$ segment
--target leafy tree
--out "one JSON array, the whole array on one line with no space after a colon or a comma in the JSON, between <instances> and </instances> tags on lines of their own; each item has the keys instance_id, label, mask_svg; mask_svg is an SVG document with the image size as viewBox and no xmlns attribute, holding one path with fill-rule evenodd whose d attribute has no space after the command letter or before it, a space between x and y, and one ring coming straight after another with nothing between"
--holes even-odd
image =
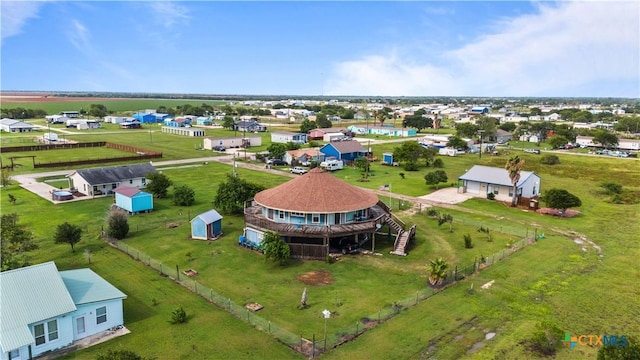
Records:
<instances>
[{"instance_id":1,"label":"leafy tree","mask_svg":"<svg viewBox=\"0 0 640 360\"><path fill-rule=\"evenodd\" d=\"M461 137L457 136L452 136L447 143L446 146L457 149L462 149L467 150L468 148L467 142L462 139Z\"/></svg>"},{"instance_id":2,"label":"leafy tree","mask_svg":"<svg viewBox=\"0 0 640 360\"><path fill-rule=\"evenodd\" d=\"M182 185L174 188L174 204L180 206L190 206L194 204L195 200L195 193L193 189L187 185Z\"/></svg>"},{"instance_id":3,"label":"leafy tree","mask_svg":"<svg viewBox=\"0 0 640 360\"><path fill-rule=\"evenodd\" d=\"M621 336L620 338L617 338L617 344L606 344L601 347L600 348L597 354L597 360L621 360L640 359L640 343L633 337L625 337L624 341ZM626 345L623 345L625 341L626 339Z\"/></svg>"},{"instance_id":4,"label":"leafy tree","mask_svg":"<svg viewBox=\"0 0 640 360\"><path fill-rule=\"evenodd\" d=\"M266 258L273 261L278 263L282 266L286 265L290 259L291 253L290 247L286 243L284 240L282 240L278 234L273 232L265 232L261 247L265 254Z\"/></svg>"},{"instance_id":5,"label":"leafy tree","mask_svg":"<svg viewBox=\"0 0 640 360\"><path fill-rule=\"evenodd\" d=\"M357 168L361 169L364 173L364 178L366 179L370 168L370 164L369 160L365 157L360 157L354 160L354 164Z\"/></svg>"},{"instance_id":6,"label":"leafy tree","mask_svg":"<svg viewBox=\"0 0 640 360\"><path fill-rule=\"evenodd\" d=\"M418 160L423 159L427 162L434 156L434 150L430 151L414 141L406 141L399 146L394 149L393 156L394 160L401 162L416 163L417 165Z\"/></svg>"},{"instance_id":7,"label":"leafy tree","mask_svg":"<svg viewBox=\"0 0 640 360\"><path fill-rule=\"evenodd\" d=\"M442 159L438 158L433 161L433 167L436 168L442 168L444 167L444 163Z\"/></svg>"},{"instance_id":8,"label":"leafy tree","mask_svg":"<svg viewBox=\"0 0 640 360\"><path fill-rule=\"evenodd\" d=\"M438 170L427 173L424 177L427 185L435 185L437 190L438 188L438 184L442 182L447 182L448 180L446 172L442 170Z\"/></svg>"},{"instance_id":9,"label":"leafy tree","mask_svg":"<svg viewBox=\"0 0 640 360\"><path fill-rule=\"evenodd\" d=\"M474 247L470 234L466 234L465 236L464 234L464 242L465 248L470 249Z\"/></svg>"},{"instance_id":10,"label":"leafy tree","mask_svg":"<svg viewBox=\"0 0 640 360\"><path fill-rule=\"evenodd\" d=\"M319 128L331 128L333 124L332 123L329 119L328 121L327 115L323 113L320 113L316 115L316 124L317 124Z\"/></svg>"},{"instance_id":11,"label":"leafy tree","mask_svg":"<svg viewBox=\"0 0 640 360\"><path fill-rule=\"evenodd\" d=\"M219 209L224 213L231 214L242 214L244 210L244 205L245 201L251 200L256 194L264 189L262 186L250 183L240 178L227 175L226 181L220 184L217 191L217 194L213 202L214 206Z\"/></svg>"},{"instance_id":12,"label":"leafy tree","mask_svg":"<svg viewBox=\"0 0 640 360\"><path fill-rule=\"evenodd\" d=\"M505 122L499 126L499 129L501 129L508 132L512 132L516 129L517 125L515 123L511 122Z\"/></svg>"},{"instance_id":13,"label":"leafy tree","mask_svg":"<svg viewBox=\"0 0 640 360\"><path fill-rule=\"evenodd\" d=\"M530 108L529 113L533 116L538 116L542 115L542 113L541 109L537 107L532 107L534 108Z\"/></svg>"},{"instance_id":14,"label":"leafy tree","mask_svg":"<svg viewBox=\"0 0 640 360\"><path fill-rule=\"evenodd\" d=\"M65 243L70 245L73 253L75 252L74 245L81 241L82 233L82 229L78 226L65 222L58 225L56 231L54 238L56 244L61 244Z\"/></svg>"},{"instance_id":15,"label":"leafy tree","mask_svg":"<svg viewBox=\"0 0 640 360\"><path fill-rule=\"evenodd\" d=\"M278 159L282 159L287 150L287 148L285 144L279 143L272 143L267 147L267 151L269 152L271 158Z\"/></svg>"},{"instance_id":16,"label":"leafy tree","mask_svg":"<svg viewBox=\"0 0 640 360\"><path fill-rule=\"evenodd\" d=\"M576 196L563 189L552 188L545 193L540 199L546 203L548 207L560 210L560 215L563 216L568 208L575 207L580 207L582 204L580 199Z\"/></svg>"},{"instance_id":17,"label":"leafy tree","mask_svg":"<svg viewBox=\"0 0 640 360\"><path fill-rule=\"evenodd\" d=\"M308 119L304 119L301 124L300 127L300 132L303 133L308 133L312 130L317 128L317 125L315 121L312 121Z\"/></svg>"},{"instance_id":18,"label":"leafy tree","mask_svg":"<svg viewBox=\"0 0 640 360\"><path fill-rule=\"evenodd\" d=\"M340 111L338 115L339 115L341 119L353 119L355 115L355 111L351 109L344 109Z\"/></svg>"},{"instance_id":19,"label":"leafy tree","mask_svg":"<svg viewBox=\"0 0 640 360\"><path fill-rule=\"evenodd\" d=\"M168 192L168 188L172 185L172 181L163 173L159 172L153 172L145 175L148 181L146 186L146 190L151 193L154 197L158 198L162 198L166 197Z\"/></svg>"},{"instance_id":20,"label":"leafy tree","mask_svg":"<svg viewBox=\"0 0 640 360\"><path fill-rule=\"evenodd\" d=\"M380 124L380 126L383 126L388 117L388 112L384 112L386 111L383 109L379 111L377 111L376 110L375 115L374 117Z\"/></svg>"},{"instance_id":21,"label":"leafy tree","mask_svg":"<svg viewBox=\"0 0 640 360\"><path fill-rule=\"evenodd\" d=\"M224 118L222 126L227 129L232 130L234 130L235 124L235 122L232 116L228 115L225 115Z\"/></svg>"},{"instance_id":22,"label":"leafy tree","mask_svg":"<svg viewBox=\"0 0 640 360\"><path fill-rule=\"evenodd\" d=\"M640 116L627 116L619 119L615 125L614 124L614 129L617 131L631 133L640 133Z\"/></svg>"},{"instance_id":23,"label":"leafy tree","mask_svg":"<svg viewBox=\"0 0 640 360\"><path fill-rule=\"evenodd\" d=\"M143 360L145 359L133 351L124 349L109 349L104 353L100 353L96 356L96 360Z\"/></svg>"},{"instance_id":24,"label":"leafy tree","mask_svg":"<svg viewBox=\"0 0 640 360\"><path fill-rule=\"evenodd\" d=\"M494 118L485 116L481 116L476 122L476 126L477 124L479 130L484 130L483 137L486 139L495 139L497 132L497 120Z\"/></svg>"},{"instance_id":25,"label":"leafy tree","mask_svg":"<svg viewBox=\"0 0 640 360\"><path fill-rule=\"evenodd\" d=\"M39 248L33 240L33 234L18 223L19 218L16 213L10 213L8 214L2 214L0 220L0 265L2 271L28 266L30 259L26 252Z\"/></svg>"},{"instance_id":26,"label":"leafy tree","mask_svg":"<svg viewBox=\"0 0 640 360\"><path fill-rule=\"evenodd\" d=\"M519 158L516 154L516 156L510 158L505 165L505 168L508 172L508 174L512 184L512 189L513 195L512 202L512 206L516 207L517 203L517 185L520 179L520 173L522 168L524 164L524 160Z\"/></svg>"},{"instance_id":27,"label":"leafy tree","mask_svg":"<svg viewBox=\"0 0 640 360\"><path fill-rule=\"evenodd\" d=\"M447 271L448 265L446 261L441 257L430 261L427 267L429 272L429 282L432 286L436 286L441 285L444 280L446 279L447 275Z\"/></svg>"},{"instance_id":28,"label":"leafy tree","mask_svg":"<svg viewBox=\"0 0 640 360\"><path fill-rule=\"evenodd\" d=\"M301 148L301 144L295 143L290 141L286 143L286 150L297 150Z\"/></svg>"},{"instance_id":29,"label":"leafy tree","mask_svg":"<svg viewBox=\"0 0 640 360\"><path fill-rule=\"evenodd\" d=\"M594 135L593 140L594 143L599 143L604 147L608 148L610 147L614 147L618 145L618 139L616 135L608 131L604 130L600 130Z\"/></svg>"},{"instance_id":30,"label":"leafy tree","mask_svg":"<svg viewBox=\"0 0 640 360\"><path fill-rule=\"evenodd\" d=\"M108 222L107 235L108 237L113 238L120 240L126 237L129 231L128 216L125 212L117 209L112 209L109 213L107 221Z\"/></svg>"},{"instance_id":31,"label":"leafy tree","mask_svg":"<svg viewBox=\"0 0 640 360\"><path fill-rule=\"evenodd\" d=\"M88 114L92 116L102 118L108 115L108 111L106 106L102 104L91 104L89 109Z\"/></svg>"},{"instance_id":32,"label":"leafy tree","mask_svg":"<svg viewBox=\"0 0 640 360\"><path fill-rule=\"evenodd\" d=\"M422 129L429 128L433 126L433 119L426 117L422 116L422 114L416 114L417 112L413 114L415 115L406 116L402 122L402 126L405 127L416 128L419 133Z\"/></svg>"},{"instance_id":33,"label":"leafy tree","mask_svg":"<svg viewBox=\"0 0 640 360\"><path fill-rule=\"evenodd\" d=\"M552 356L561 345L564 335L564 331L554 323L548 321L544 321L536 325L536 328L530 341L531 349L540 354L546 356Z\"/></svg>"},{"instance_id":34,"label":"leafy tree","mask_svg":"<svg viewBox=\"0 0 640 360\"><path fill-rule=\"evenodd\" d=\"M470 138L474 137L477 133L479 127L473 124L469 123L458 123L460 124L456 124L456 135L462 137Z\"/></svg>"},{"instance_id":35,"label":"leafy tree","mask_svg":"<svg viewBox=\"0 0 640 360\"><path fill-rule=\"evenodd\" d=\"M555 135L551 137L546 141L552 146L553 149L557 149L561 146L563 146L567 144L569 140L565 137L561 135Z\"/></svg>"}]
</instances>

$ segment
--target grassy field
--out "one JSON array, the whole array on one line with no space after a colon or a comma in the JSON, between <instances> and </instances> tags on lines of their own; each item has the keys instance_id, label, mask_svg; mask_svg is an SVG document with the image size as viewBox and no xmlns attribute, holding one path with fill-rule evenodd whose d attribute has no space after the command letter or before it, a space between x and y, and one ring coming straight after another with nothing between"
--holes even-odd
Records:
<instances>
[{"instance_id":1,"label":"grassy field","mask_svg":"<svg viewBox=\"0 0 640 360\"><path fill-rule=\"evenodd\" d=\"M545 238L506 259L413 307L405 309L398 316L370 330L358 338L323 356L329 358L370 358L401 359L478 357L483 358L532 358L525 343L540 320L551 320L570 334L640 334L640 313L637 258L640 206L613 204L598 186L604 180L622 183L630 199L640 198L640 170L636 160L559 154L561 165L541 165L540 156L513 149L509 155L476 157L472 155L443 159L450 183L475 164L503 167L508 156L518 154L526 160L524 170L537 172L543 179L542 191L554 187L565 188L583 199L580 216L565 219L512 209L499 203L480 199L467 201L456 209L438 209L454 216L452 230L406 205L397 214L408 224L418 224L416 244L407 257L388 256L392 243L384 234L377 238L375 250L384 256L349 256L334 264L316 261L296 261L284 268L265 261L261 255L235 245L244 225L242 217L224 216L222 239L211 243L188 240L190 217L209 209L219 184L232 168L214 162L196 167L163 170L178 185L187 184L196 191L196 204L189 208L173 206L170 198L156 200L154 212L130 217L131 234L124 242L172 267L195 268L200 274L196 280L240 304L257 301L266 307L257 314L303 337L321 337L324 325L320 312L325 308L335 312L328 325L329 338L334 339L397 301L407 300L426 288L426 263L435 256L443 256L452 265L466 266L478 258L499 252L531 232L544 233ZM289 349L195 296L97 240L112 198L53 205L14 185L2 190L0 201L3 213L16 212L34 234L41 248L33 252L34 262L56 260L60 269L88 266L83 252L88 248L93 254L91 267L130 296L125 302L125 321L133 333L71 356L88 359L104 349L113 347L136 348L144 356L195 358L298 358ZM375 189L384 184L392 184L392 193L419 196L434 190L424 184L424 176L431 168L414 172L373 164L369 181L360 183L361 171L349 167L334 174L355 185ZM93 135L69 135L84 139L127 143L162 151L169 158L203 157L192 139L154 133L152 143L145 133L126 135L104 131ZM52 244L52 227L64 221L83 225L86 235L73 254L68 246ZM289 178L239 168L239 176L270 188ZM334 279L331 285L310 287L297 280L298 275L317 270L329 271ZM183 328L166 325L169 312L179 303L193 316ZM558 358L594 357L596 349L581 347L573 350L561 349ZM303 288L308 286L310 309L296 309ZM376 155L393 150L394 143L373 146ZM464 249L463 235L470 234L476 246L472 249ZM492 228L492 242L476 230L480 226ZM601 252L591 245L575 243L583 237L597 244ZM479 286L493 279L496 283L486 291ZM495 339L483 341L486 332L497 332ZM17 197L16 205L9 204L6 192ZM482 341L482 347L467 355L471 347ZM225 328L225 336L215 330Z\"/></svg>"}]
</instances>

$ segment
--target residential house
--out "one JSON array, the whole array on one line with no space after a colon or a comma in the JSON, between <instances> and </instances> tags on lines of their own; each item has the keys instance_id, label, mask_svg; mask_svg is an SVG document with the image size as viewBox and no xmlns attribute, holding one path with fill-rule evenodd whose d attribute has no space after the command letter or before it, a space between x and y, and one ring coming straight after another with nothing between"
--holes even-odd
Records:
<instances>
[{"instance_id":1,"label":"residential house","mask_svg":"<svg viewBox=\"0 0 640 360\"><path fill-rule=\"evenodd\" d=\"M126 117L116 116L105 116L104 118L104 122L106 123L121 124L128 121L133 120L131 119Z\"/></svg>"},{"instance_id":2,"label":"residential house","mask_svg":"<svg viewBox=\"0 0 640 360\"><path fill-rule=\"evenodd\" d=\"M199 125L212 125L212 119L209 117L201 117L203 116L196 118L196 124Z\"/></svg>"},{"instance_id":3,"label":"residential house","mask_svg":"<svg viewBox=\"0 0 640 360\"><path fill-rule=\"evenodd\" d=\"M129 121L125 121L121 123L120 124L120 128L125 129L139 129L142 127L141 123L137 120L133 120Z\"/></svg>"},{"instance_id":4,"label":"residential house","mask_svg":"<svg viewBox=\"0 0 640 360\"><path fill-rule=\"evenodd\" d=\"M475 165L458 179L458 192L461 193L473 194L479 197L486 198L488 194L493 193L496 200L508 202L513 200L513 185L506 169L479 165ZM527 201L530 199L540 197L541 178L533 172L525 171L521 171L519 180L516 186L516 191L519 203Z\"/></svg>"},{"instance_id":5,"label":"residential house","mask_svg":"<svg viewBox=\"0 0 640 360\"><path fill-rule=\"evenodd\" d=\"M509 132L501 129L497 129L496 132L496 142L499 144L504 144L512 140L513 136L512 133Z\"/></svg>"},{"instance_id":6,"label":"residential house","mask_svg":"<svg viewBox=\"0 0 640 360\"><path fill-rule=\"evenodd\" d=\"M375 135L379 135L399 137L403 137L416 136L417 134L417 130L413 128L401 128L403 129L398 128L388 127L370 127L368 130L368 134Z\"/></svg>"},{"instance_id":7,"label":"residential house","mask_svg":"<svg viewBox=\"0 0 640 360\"><path fill-rule=\"evenodd\" d=\"M318 129L314 129L309 132L308 139L313 140L318 140L325 139L324 141L329 141L331 140L326 140L326 135L334 134L338 134L342 136L346 136L345 135L348 131L347 129L327 128L322 128Z\"/></svg>"},{"instance_id":8,"label":"residential house","mask_svg":"<svg viewBox=\"0 0 640 360\"><path fill-rule=\"evenodd\" d=\"M199 239L206 240L215 239L222 235L222 221L223 217L215 210L213 209L200 214L191 220L191 239Z\"/></svg>"},{"instance_id":9,"label":"residential house","mask_svg":"<svg viewBox=\"0 0 640 360\"><path fill-rule=\"evenodd\" d=\"M267 127L261 124L257 121L257 120L254 119L250 120L242 120L238 122L234 125L234 129L235 131L258 132L265 132L267 131Z\"/></svg>"},{"instance_id":10,"label":"residential house","mask_svg":"<svg viewBox=\"0 0 640 360\"><path fill-rule=\"evenodd\" d=\"M97 168L77 170L67 176L70 182L70 187L87 196L106 195L111 194L120 184L125 184L133 187L142 188L146 186L147 180L145 176L157 170L149 163L144 164L127 165L101 168Z\"/></svg>"},{"instance_id":11,"label":"residential house","mask_svg":"<svg viewBox=\"0 0 640 360\"><path fill-rule=\"evenodd\" d=\"M325 158L324 154L318 150L314 149L306 148L307 149L290 150L285 153L283 160L292 166L295 161L298 164L307 164L312 162L321 163Z\"/></svg>"},{"instance_id":12,"label":"residential house","mask_svg":"<svg viewBox=\"0 0 640 360\"><path fill-rule=\"evenodd\" d=\"M14 133L31 132L36 130L36 126L21 121L8 118L4 118L0 120L0 130L5 132Z\"/></svg>"},{"instance_id":13,"label":"residential house","mask_svg":"<svg viewBox=\"0 0 640 360\"><path fill-rule=\"evenodd\" d=\"M245 137L239 136L241 137L215 138L205 138L203 141L203 148L208 150L212 150L214 146L222 146L226 148L236 148L258 146L262 146L262 138L259 136L251 136Z\"/></svg>"},{"instance_id":14,"label":"residential house","mask_svg":"<svg viewBox=\"0 0 640 360\"><path fill-rule=\"evenodd\" d=\"M80 112L76 111L61 111L60 114L61 115L68 118L76 118L80 117Z\"/></svg>"},{"instance_id":15,"label":"residential house","mask_svg":"<svg viewBox=\"0 0 640 360\"><path fill-rule=\"evenodd\" d=\"M278 186L259 192L253 199L245 204L245 226L244 233L240 238L240 244L254 248L260 245L266 231L275 232L290 246L292 257L324 260L330 252L338 252L347 244L356 243L362 245L372 240L376 231L384 231L383 226L390 227L385 231L397 233L395 254L405 255L406 247L415 234L414 230L405 231L404 224L393 219L388 207L382 203L374 193L349 184L333 176L329 172L316 167L307 173Z\"/></svg>"},{"instance_id":16,"label":"residential house","mask_svg":"<svg viewBox=\"0 0 640 360\"><path fill-rule=\"evenodd\" d=\"M113 190L115 197L114 201L116 206L132 214L143 212L148 212L153 210L153 198L152 194L143 191L137 188L125 185L121 185Z\"/></svg>"},{"instance_id":17,"label":"residential house","mask_svg":"<svg viewBox=\"0 0 640 360\"><path fill-rule=\"evenodd\" d=\"M0 272L0 348L0 359L30 359L44 353L66 347L81 339L102 333L115 326L123 326L123 301L127 296L90 269L82 269L59 271L53 261L41 264Z\"/></svg>"},{"instance_id":18,"label":"residential house","mask_svg":"<svg viewBox=\"0 0 640 360\"><path fill-rule=\"evenodd\" d=\"M358 158L366 155L367 151L358 141L352 140L347 141L339 141L331 142L321 147L320 150L325 156L325 158L332 157L341 160L349 162L353 161Z\"/></svg>"},{"instance_id":19,"label":"residential house","mask_svg":"<svg viewBox=\"0 0 640 360\"><path fill-rule=\"evenodd\" d=\"M291 142L295 144L303 144L307 143L307 134L303 133L285 132L281 131L271 133L271 141L275 143L287 143Z\"/></svg>"},{"instance_id":20,"label":"residential house","mask_svg":"<svg viewBox=\"0 0 640 360\"><path fill-rule=\"evenodd\" d=\"M57 115L48 115L45 117L47 122L51 124L66 124L66 122L69 118L65 117L67 116Z\"/></svg>"}]
</instances>

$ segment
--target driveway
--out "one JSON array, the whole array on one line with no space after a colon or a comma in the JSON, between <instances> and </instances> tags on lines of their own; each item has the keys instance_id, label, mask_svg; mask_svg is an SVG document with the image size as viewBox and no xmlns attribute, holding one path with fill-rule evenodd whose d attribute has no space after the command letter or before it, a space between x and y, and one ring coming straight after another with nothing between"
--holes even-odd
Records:
<instances>
[{"instance_id":1,"label":"driveway","mask_svg":"<svg viewBox=\"0 0 640 360\"><path fill-rule=\"evenodd\" d=\"M436 203L453 204L457 204L465 201L473 197L472 195L459 193L457 191L458 189L454 187L449 187L447 188L441 189L427 195L421 196L417 198L422 199L432 202Z\"/></svg>"}]
</instances>

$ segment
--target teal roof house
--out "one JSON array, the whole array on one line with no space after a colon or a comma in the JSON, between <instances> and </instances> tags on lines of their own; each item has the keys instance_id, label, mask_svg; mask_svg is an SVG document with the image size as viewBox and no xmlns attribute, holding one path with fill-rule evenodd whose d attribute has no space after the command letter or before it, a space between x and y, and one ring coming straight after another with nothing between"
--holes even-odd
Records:
<instances>
[{"instance_id":1,"label":"teal roof house","mask_svg":"<svg viewBox=\"0 0 640 360\"><path fill-rule=\"evenodd\" d=\"M121 185L112 191L115 193L115 205L120 208L132 214L143 212L148 212L153 210L153 195L136 188L124 185Z\"/></svg>"},{"instance_id":2,"label":"teal roof house","mask_svg":"<svg viewBox=\"0 0 640 360\"><path fill-rule=\"evenodd\" d=\"M206 240L215 239L222 235L222 216L215 210L213 209L200 214L191 220L191 239L199 239Z\"/></svg>"},{"instance_id":3,"label":"teal roof house","mask_svg":"<svg viewBox=\"0 0 640 360\"><path fill-rule=\"evenodd\" d=\"M41 264L0 272L0 344L0 359L30 359L46 352L59 349L71 345L77 340L104 332L113 327L123 325L123 307L122 302L127 296L90 269L81 269L59 272L53 261Z\"/></svg>"}]
</instances>

